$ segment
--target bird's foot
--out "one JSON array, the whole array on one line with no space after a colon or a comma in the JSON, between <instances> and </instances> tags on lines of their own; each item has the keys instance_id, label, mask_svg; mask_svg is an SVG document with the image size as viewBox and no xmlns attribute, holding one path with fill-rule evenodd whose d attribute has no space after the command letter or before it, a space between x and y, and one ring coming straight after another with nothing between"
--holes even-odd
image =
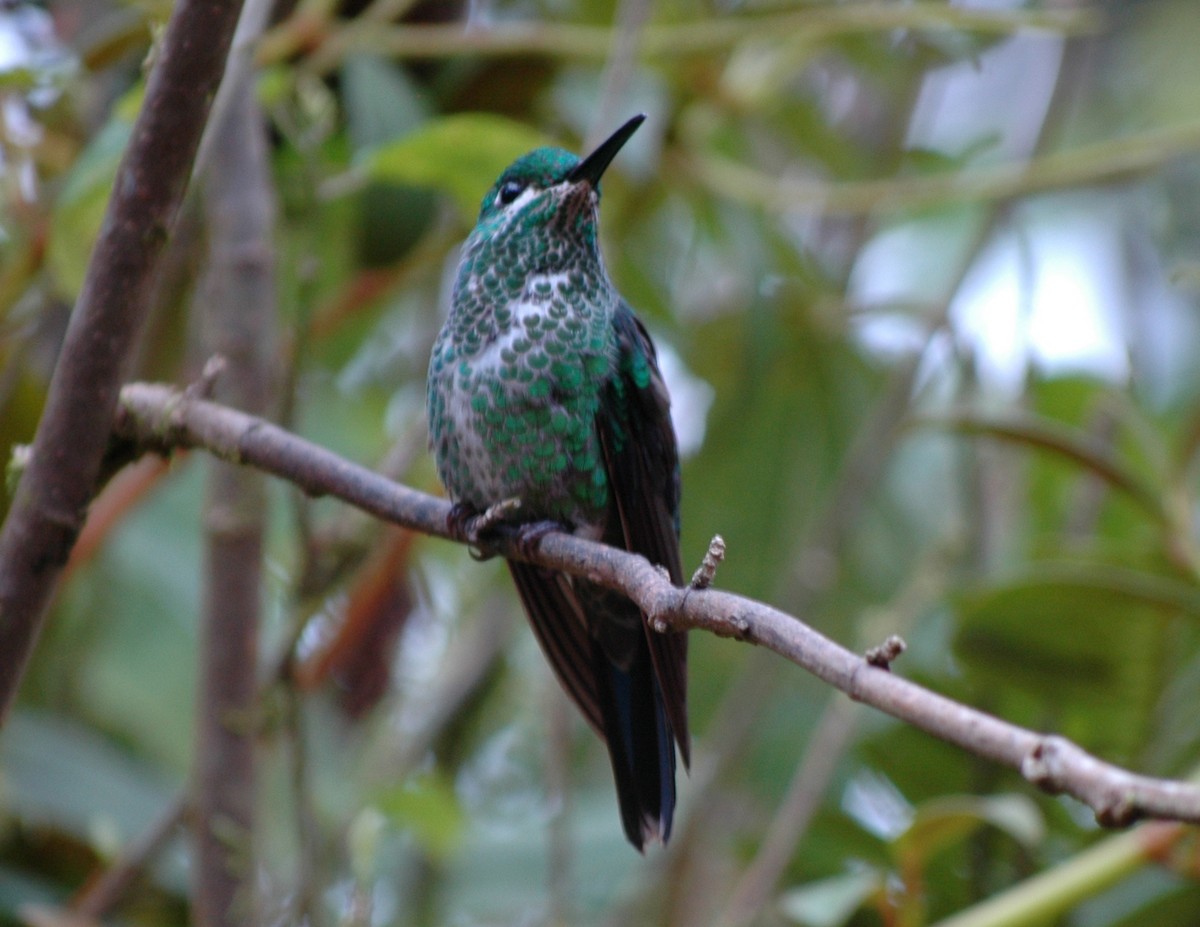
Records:
<instances>
[{"instance_id":1,"label":"bird's foot","mask_svg":"<svg viewBox=\"0 0 1200 927\"><path fill-rule=\"evenodd\" d=\"M469 543L474 543L476 539L473 525L478 516L477 509L465 503L456 502L452 504L450 511L446 518L447 531L453 539Z\"/></svg>"},{"instance_id":2,"label":"bird's foot","mask_svg":"<svg viewBox=\"0 0 1200 927\"><path fill-rule=\"evenodd\" d=\"M542 539L550 533L569 531L564 525L551 519L520 524L518 528L515 544L519 552L526 557L532 556L537 550Z\"/></svg>"},{"instance_id":3,"label":"bird's foot","mask_svg":"<svg viewBox=\"0 0 1200 927\"><path fill-rule=\"evenodd\" d=\"M455 503L447 517L447 528L451 536L466 543L470 554L474 559L482 561L489 559L494 555L481 549L480 541L487 532L520 510L522 504L520 498L510 498L494 504L481 513L473 507L464 503Z\"/></svg>"}]
</instances>

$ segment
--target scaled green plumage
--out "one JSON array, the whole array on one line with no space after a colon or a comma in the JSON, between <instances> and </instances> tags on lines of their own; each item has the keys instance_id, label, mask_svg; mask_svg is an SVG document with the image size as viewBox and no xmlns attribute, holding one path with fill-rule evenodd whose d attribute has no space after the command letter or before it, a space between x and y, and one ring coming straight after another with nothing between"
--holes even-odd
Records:
<instances>
[{"instance_id":1,"label":"scaled green plumage","mask_svg":"<svg viewBox=\"0 0 1200 927\"><path fill-rule=\"evenodd\" d=\"M643 554L682 581L678 547L678 461L667 396L650 339L610 281L598 247L597 220L600 174L643 119L637 116L584 161L561 149L541 148L517 160L501 176L483 200L477 225L465 243L453 290L450 313L433 347L428 382L430 439L440 476L459 510L480 513L501 502L520 500L514 518L526 523L552 521L573 532ZM562 684L609 746L626 835L635 846L669 836L675 800L675 743L688 758L685 636L652 632L633 603L595 585L528 565L509 563L536 634Z\"/></svg>"}]
</instances>

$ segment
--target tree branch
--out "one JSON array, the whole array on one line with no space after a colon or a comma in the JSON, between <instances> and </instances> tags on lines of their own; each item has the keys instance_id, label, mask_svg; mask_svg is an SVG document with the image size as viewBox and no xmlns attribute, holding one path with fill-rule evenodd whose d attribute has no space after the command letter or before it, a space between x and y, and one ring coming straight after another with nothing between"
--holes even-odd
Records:
<instances>
[{"instance_id":1,"label":"tree branch","mask_svg":"<svg viewBox=\"0 0 1200 927\"><path fill-rule=\"evenodd\" d=\"M1144 817L1200 823L1200 786L1138 775L1099 760L1065 738L1030 731L951 700L872 664L816 632L797 618L749 598L713 589L677 588L643 557L562 533L550 533L533 553L523 553L513 536L502 535L484 551L581 576L627 595L648 614L654 629L697 629L766 647L854 698L968 751L1010 767L1047 792L1069 794L1090 806L1103 826L1122 826ZM380 518L434 536L454 540L447 524L448 502L398 484L262 420L188 395L165 385L139 383L124 388L114 427L119 436L147 450L167 453L178 447L202 448L226 460L252 466L292 482L312 495L331 495Z\"/></svg>"},{"instance_id":2,"label":"tree branch","mask_svg":"<svg viewBox=\"0 0 1200 927\"><path fill-rule=\"evenodd\" d=\"M6 717L59 576L79 532L96 485L118 395L150 305L156 269L179 206L240 10L241 0L181 0L176 5L148 82L145 100L117 174L112 195L59 358L31 455L0 537L0 723Z\"/></svg>"},{"instance_id":3,"label":"tree branch","mask_svg":"<svg viewBox=\"0 0 1200 927\"><path fill-rule=\"evenodd\" d=\"M258 923L255 893L255 714L259 707L257 679L264 540L267 506L263 475L216 459L211 461L205 503L205 588L196 722L194 848L195 922L203 927L241 927ZM224 371L215 381L215 394L227 403L258 413L270 407L274 389L276 297L273 245L275 211L265 121L257 103L252 75L232 58L207 140L208 163L201 176L210 243L207 267L199 297L209 348L225 361ZM249 0L237 33L241 44L258 33L271 4Z\"/></svg>"},{"instance_id":4,"label":"tree branch","mask_svg":"<svg viewBox=\"0 0 1200 927\"><path fill-rule=\"evenodd\" d=\"M831 182L825 179L768 172L724 156L696 154L677 148L667 151L665 168L680 171L719 197L773 213L822 215L912 211L950 204L1005 200L1046 192L1118 182L1157 171L1173 161L1194 156L1200 146L1200 122L1190 120L1080 144L1069 149L990 165L899 177Z\"/></svg>"},{"instance_id":5,"label":"tree branch","mask_svg":"<svg viewBox=\"0 0 1200 927\"><path fill-rule=\"evenodd\" d=\"M93 920L99 923L125 896L132 885L144 872L150 863L166 846L189 815L190 811L186 794L181 793L171 800L145 832L129 843L105 870L89 883L73 901L70 907L70 912L82 919Z\"/></svg>"},{"instance_id":6,"label":"tree branch","mask_svg":"<svg viewBox=\"0 0 1200 927\"><path fill-rule=\"evenodd\" d=\"M1104 20L1092 10L984 10L933 3L873 3L810 7L800 11L750 16L710 18L692 22L650 25L642 32L638 57L644 59L718 54L747 39L786 36L792 41L824 42L848 35L905 29L935 32L950 30L1005 35L1032 29L1066 36L1097 31ZM360 18L328 34L314 34L312 16L296 16L266 36L257 56L263 64L281 60L316 44L306 64L321 73L333 70L348 54L370 52L409 60L469 55L476 58L538 55L589 60L607 59L613 44L611 27L561 23L505 23L486 28L464 28L462 24L393 24Z\"/></svg>"},{"instance_id":7,"label":"tree branch","mask_svg":"<svg viewBox=\"0 0 1200 927\"><path fill-rule=\"evenodd\" d=\"M1172 848L1192 831L1175 823L1149 822L1127 832L1099 841L1062 861L1058 864L951 915L930 927L1008 927L1015 924L1053 923L1065 917L1084 902L1097 896L1117 883L1128 878L1151 861L1162 861L1168 858Z\"/></svg>"}]
</instances>

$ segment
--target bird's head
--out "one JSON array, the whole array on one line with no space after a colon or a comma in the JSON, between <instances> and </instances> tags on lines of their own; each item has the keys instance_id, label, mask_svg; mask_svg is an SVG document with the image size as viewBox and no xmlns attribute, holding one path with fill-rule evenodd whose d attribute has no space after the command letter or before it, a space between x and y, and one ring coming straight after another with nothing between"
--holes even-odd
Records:
<instances>
[{"instance_id":1,"label":"bird's head","mask_svg":"<svg viewBox=\"0 0 1200 927\"><path fill-rule=\"evenodd\" d=\"M470 239L477 244L503 234L536 236L545 230L594 238L600 179L615 156L646 118L644 114L639 114L628 121L584 159L562 149L549 147L536 149L517 159L502 173L483 199L477 223Z\"/></svg>"}]
</instances>

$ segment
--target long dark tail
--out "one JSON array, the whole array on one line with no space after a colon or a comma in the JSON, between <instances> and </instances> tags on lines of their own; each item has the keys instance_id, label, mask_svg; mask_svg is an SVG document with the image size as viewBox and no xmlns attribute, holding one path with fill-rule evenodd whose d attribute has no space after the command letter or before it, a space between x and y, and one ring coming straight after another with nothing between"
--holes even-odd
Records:
<instances>
[{"instance_id":1,"label":"long dark tail","mask_svg":"<svg viewBox=\"0 0 1200 927\"><path fill-rule=\"evenodd\" d=\"M600 685L600 704L604 727L604 735L610 755L624 830L630 842L640 851L647 842L666 841L670 835L675 804L675 742L648 647L643 641L628 669L623 669L610 660L598 642L594 647L594 662L597 681L605 679Z\"/></svg>"},{"instance_id":2,"label":"long dark tail","mask_svg":"<svg viewBox=\"0 0 1200 927\"><path fill-rule=\"evenodd\" d=\"M533 629L560 682L609 749L624 830L630 842L641 851L647 842L666 841L670 833L675 803L675 741L680 742L686 763L686 737L676 738L640 612L625 598L549 570L509 561L509 566ZM684 717L682 703L677 710Z\"/></svg>"}]
</instances>

